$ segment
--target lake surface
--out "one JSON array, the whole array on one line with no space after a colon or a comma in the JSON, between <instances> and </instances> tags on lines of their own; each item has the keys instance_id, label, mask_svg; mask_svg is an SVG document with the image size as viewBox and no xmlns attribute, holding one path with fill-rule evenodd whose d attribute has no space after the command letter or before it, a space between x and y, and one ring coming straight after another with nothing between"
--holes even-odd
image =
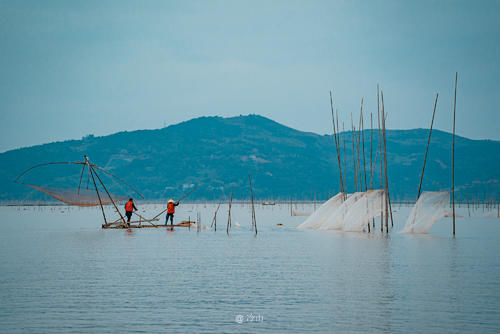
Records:
<instances>
[{"instance_id":1,"label":"lake surface","mask_svg":"<svg viewBox=\"0 0 500 334\"><path fill-rule=\"evenodd\" d=\"M291 217L289 205L257 206L256 213L259 233L256 237L250 229L250 207L235 203L232 210L233 228L226 234L227 206L221 206L217 231L177 228L172 232L162 229L101 230L102 218L98 208L50 207L0 207L0 252L0 331L12 333L20 332L55 333L81 332L212 333L302 333L306 332L329 333L355 332L363 333L422 332L450 333L463 332L499 333L500 326L500 219L494 218L496 212L474 212L475 217L457 218L457 238L451 238L451 218L436 222L428 235L406 235L395 233L403 227L409 208L395 206L395 226L389 236L380 233L378 220L375 234L359 233L304 231L293 229L307 217ZM216 205L183 204L177 208L176 221L201 214L202 225L210 225ZM139 205L140 213L150 218L163 209L159 205ZM297 211L312 211L312 205L301 205ZM468 216L467 209L461 208L458 213Z\"/></svg>"}]
</instances>

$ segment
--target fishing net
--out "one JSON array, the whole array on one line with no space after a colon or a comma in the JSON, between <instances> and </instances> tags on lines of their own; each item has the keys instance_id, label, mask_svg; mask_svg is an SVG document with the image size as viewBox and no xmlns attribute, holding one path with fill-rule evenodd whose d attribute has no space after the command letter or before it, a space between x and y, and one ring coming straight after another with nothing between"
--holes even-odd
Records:
<instances>
[{"instance_id":1,"label":"fishing net","mask_svg":"<svg viewBox=\"0 0 500 334\"><path fill-rule=\"evenodd\" d=\"M344 223L344 219L355 202L359 200L363 194L363 192L357 192L353 194L350 194L347 198L328 218L319 228L321 230L338 230L343 228Z\"/></svg>"},{"instance_id":2,"label":"fishing net","mask_svg":"<svg viewBox=\"0 0 500 334\"><path fill-rule=\"evenodd\" d=\"M296 229L318 229L331 215L342 203L344 194L343 193L339 193L334 196L324 203L315 211L301 224Z\"/></svg>"},{"instance_id":3,"label":"fishing net","mask_svg":"<svg viewBox=\"0 0 500 334\"><path fill-rule=\"evenodd\" d=\"M358 200L352 203L344 217L343 230L345 231L362 232L373 218L380 215L381 211L385 209L384 191L379 189L380 190L369 190L363 193L358 199Z\"/></svg>"},{"instance_id":4,"label":"fishing net","mask_svg":"<svg viewBox=\"0 0 500 334\"><path fill-rule=\"evenodd\" d=\"M435 222L449 215L450 213L448 209L449 201L449 192L445 191L440 192L423 192L416 203L411 212L401 233L427 233Z\"/></svg>"},{"instance_id":5,"label":"fishing net","mask_svg":"<svg viewBox=\"0 0 500 334\"><path fill-rule=\"evenodd\" d=\"M385 207L383 199L384 190L370 190L366 192L359 192L347 195L345 199L341 196L337 197L338 195L331 199L332 202L316 217L314 222L305 221L302 225L309 223L306 228L322 230L334 230L357 231L363 231L369 221L380 214Z\"/></svg>"},{"instance_id":6,"label":"fishing net","mask_svg":"<svg viewBox=\"0 0 500 334\"><path fill-rule=\"evenodd\" d=\"M80 190L69 188L41 187L29 184L24 184L43 193L53 198L68 204L73 205L84 207L92 206L96 206L102 203L102 205L110 204L112 203L106 193L100 194L101 198L100 201L95 189L80 189ZM129 196L117 195L112 194L111 197L115 202L127 199Z\"/></svg>"},{"instance_id":7,"label":"fishing net","mask_svg":"<svg viewBox=\"0 0 500 334\"><path fill-rule=\"evenodd\" d=\"M54 162L37 165L30 168L21 174L15 181L16 182L30 187L38 191L62 202L72 205L85 207L110 204L114 201L121 201L131 196L132 191L126 183L109 172L102 169L95 165L91 165L85 162ZM30 193L30 198L42 200L46 200L43 196L37 197Z\"/></svg>"}]
</instances>

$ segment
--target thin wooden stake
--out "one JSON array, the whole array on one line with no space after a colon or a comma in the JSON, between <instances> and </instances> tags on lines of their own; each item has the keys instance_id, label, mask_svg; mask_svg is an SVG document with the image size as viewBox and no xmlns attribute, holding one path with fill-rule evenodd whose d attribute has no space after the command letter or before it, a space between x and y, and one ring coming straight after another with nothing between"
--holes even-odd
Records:
<instances>
[{"instance_id":1,"label":"thin wooden stake","mask_svg":"<svg viewBox=\"0 0 500 334\"><path fill-rule=\"evenodd\" d=\"M436 109L439 94L437 92L436 96L435 101L432 118L430 127L429 132L428 139L424 160L421 176L418 191L417 200L417 202L419 198L421 193L421 189L426 163L431 136L433 125Z\"/></svg>"},{"instance_id":2,"label":"thin wooden stake","mask_svg":"<svg viewBox=\"0 0 500 334\"><path fill-rule=\"evenodd\" d=\"M370 139L370 175L371 173L370 182L370 189L373 189L373 161L372 156L373 158L373 114L371 111L370 116L371 123L370 134L371 138Z\"/></svg>"},{"instance_id":3,"label":"thin wooden stake","mask_svg":"<svg viewBox=\"0 0 500 334\"><path fill-rule=\"evenodd\" d=\"M382 127L383 135L384 157L384 162L385 184L385 221L386 233L388 233L388 189L387 168L387 154L386 145L385 112L383 95L383 91L381 91L382 113Z\"/></svg>"},{"instance_id":4,"label":"thin wooden stake","mask_svg":"<svg viewBox=\"0 0 500 334\"><path fill-rule=\"evenodd\" d=\"M255 212L254 203L253 192L252 187L250 174L248 174L250 188L251 194L251 199L252 217L252 229L256 230L255 231L256 236L257 234L257 229Z\"/></svg>"},{"instance_id":5,"label":"thin wooden stake","mask_svg":"<svg viewBox=\"0 0 500 334\"><path fill-rule=\"evenodd\" d=\"M379 86L377 83L377 101L378 123L378 132L379 138L378 142L379 146L380 166L380 175L381 177L380 188L384 187L383 184L384 184L383 179L383 166L382 145L381 132L380 111L380 103L379 90ZM383 205L385 197L386 196L382 197L381 198L381 232L383 232L383 222L384 216Z\"/></svg>"},{"instance_id":6,"label":"thin wooden stake","mask_svg":"<svg viewBox=\"0 0 500 334\"><path fill-rule=\"evenodd\" d=\"M229 234L229 231L232 225L231 218L231 209L233 196L234 190L234 186L232 189L231 195L229 200L228 213L228 220L227 224L226 233Z\"/></svg>"},{"instance_id":7,"label":"thin wooden stake","mask_svg":"<svg viewBox=\"0 0 500 334\"><path fill-rule=\"evenodd\" d=\"M456 72L455 88L454 93L454 101L453 122L453 134L452 155L452 198L453 226L453 236L455 236L455 194L454 179L455 181L454 174L455 148L455 129L456 107L456 94L457 90L458 72Z\"/></svg>"},{"instance_id":8,"label":"thin wooden stake","mask_svg":"<svg viewBox=\"0 0 500 334\"><path fill-rule=\"evenodd\" d=\"M340 184L340 191L344 193L342 169L340 158L339 147L339 140L337 137L337 132L335 122L335 118L333 106L332 92L330 90L330 101L332 117L332 123L333 127L335 144L336 148L336 152L338 161L339 172Z\"/></svg>"},{"instance_id":9,"label":"thin wooden stake","mask_svg":"<svg viewBox=\"0 0 500 334\"><path fill-rule=\"evenodd\" d=\"M358 128L358 132L356 144L357 150L357 165L359 176L358 180L359 180L358 184L359 184L360 191L364 191L363 190L362 184L363 185L361 168L360 159L360 154L361 130L361 122L363 103L363 97L361 101L360 114L360 118Z\"/></svg>"},{"instance_id":10,"label":"thin wooden stake","mask_svg":"<svg viewBox=\"0 0 500 334\"><path fill-rule=\"evenodd\" d=\"M96 182L88 161L88 158L85 156L86 163L88 164L90 174L96 191L99 201L100 206L102 213L104 219L105 225L108 225L102 202Z\"/></svg>"},{"instance_id":11,"label":"thin wooden stake","mask_svg":"<svg viewBox=\"0 0 500 334\"><path fill-rule=\"evenodd\" d=\"M105 191L114 207L117 212L120 216L120 217L123 222L123 224L125 224L129 226L131 224L126 223L125 220L120 211L116 205L110 194L102 181L98 174L93 167L89 164L89 168L91 169L93 173L98 179Z\"/></svg>"},{"instance_id":12,"label":"thin wooden stake","mask_svg":"<svg viewBox=\"0 0 500 334\"><path fill-rule=\"evenodd\" d=\"M344 122L342 122L343 128L343 140L344 158L344 166L345 176L344 183L345 181L344 192L344 199L346 198L347 194L347 177L346 158L346 143L345 138L346 134L345 133Z\"/></svg>"},{"instance_id":13,"label":"thin wooden stake","mask_svg":"<svg viewBox=\"0 0 500 334\"><path fill-rule=\"evenodd\" d=\"M220 200L218 205L215 211L213 221L212 219L211 227L214 226L214 232L216 232L216 220L218 211L222 203L224 198L224 193L221 197L221 200Z\"/></svg>"},{"instance_id":14,"label":"thin wooden stake","mask_svg":"<svg viewBox=\"0 0 500 334\"><path fill-rule=\"evenodd\" d=\"M367 185L366 163L365 154L365 149L364 130L364 120L363 115L361 110L361 127L362 145L363 163L364 172L365 190L366 191L368 190Z\"/></svg>"}]
</instances>

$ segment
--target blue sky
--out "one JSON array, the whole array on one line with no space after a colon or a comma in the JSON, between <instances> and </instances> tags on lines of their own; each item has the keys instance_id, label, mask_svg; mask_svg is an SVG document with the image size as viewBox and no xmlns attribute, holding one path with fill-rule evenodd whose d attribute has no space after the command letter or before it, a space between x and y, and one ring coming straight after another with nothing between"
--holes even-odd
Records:
<instances>
[{"instance_id":1,"label":"blue sky","mask_svg":"<svg viewBox=\"0 0 500 334\"><path fill-rule=\"evenodd\" d=\"M440 93L435 128L451 130L454 72L459 71L457 105L457 134L473 138L499 139L500 69L500 2L496 1L133 1L0 1L0 151L58 140L77 139L87 134L104 135L124 130L151 129L206 115L233 116L255 112L297 129L322 133L331 133L328 91L333 88L335 104L342 119L350 122L350 113L358 114L361 97L365 99L365 125L369 123L369 112L376 112L376 83L383 89L389 128L405 129L429 126L435 93Z\"/></svg>"}]
</instances>

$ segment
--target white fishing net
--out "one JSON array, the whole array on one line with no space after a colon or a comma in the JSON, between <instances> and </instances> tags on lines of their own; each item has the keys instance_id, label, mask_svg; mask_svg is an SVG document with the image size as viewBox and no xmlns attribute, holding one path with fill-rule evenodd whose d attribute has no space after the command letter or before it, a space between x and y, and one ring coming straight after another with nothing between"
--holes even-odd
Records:
<instances>
[{"instance_id":1,"label":"white fishing net","mask_svg":"<svg viewBox=\"0 0 500 334\"><path fill-rule=\"evenodd\" d=\"M349 206L343 218L343 224L342 229L345 231L349 231L360 232L364 230L374 217L380 216L382 210L385 210L384 191L380 189L378 190L369 190L361 194L361 196Z\"/></svg>"},{"instance_id":2,"label":"white fishing net","mask_svg":"<svg viewBox=\"0 0 500 334\"><path fill-rule=\"evenodd\" d=\"M321 206L303 223L296 228L301 229L334 230L357 231L362 231L366 228L369 221L380 215L381 211L385 209L385 201L383 201L384 190L370 190L365 192L359 192L352 194L346 194L340 193L330 199Z\"/></svg>"},{"instance_id":3,"label":"white fishing net","mask_svg":"<svg viewBox=\"0 0 500 334\"><path fill-rule=\"evenodd\" d=\"M364 192L357 192L353 194L350 194L344 202L337 208L319 228L321 230L339 230L343 228L344 224L344 219L347 214L352 206L363 196Z\"/></svg>"},{"instance_id":4,"label":"white fishing net","mask_svg":"<svg viewBox=\"0 0 500 334\"><path fill-rule=\"evenodd\" d=\"M301 224L296 229L318 229L335 211L342 203L344 194L343 193L339 193L334 196L324 203L315 211Z\"/></svg>"},{"instance_id":5,"label":"white fishing net","mask_svg":"<svg viewBox=\"0 0 500 334\"><path fill-rule=\"evenodd\" d=\"M445 191L440 192L423 192L413 208L401 233L427 233L435 222L445 217L450 215L448 208L449 204L449 192Z\"/></svg>"}]
</instances>

